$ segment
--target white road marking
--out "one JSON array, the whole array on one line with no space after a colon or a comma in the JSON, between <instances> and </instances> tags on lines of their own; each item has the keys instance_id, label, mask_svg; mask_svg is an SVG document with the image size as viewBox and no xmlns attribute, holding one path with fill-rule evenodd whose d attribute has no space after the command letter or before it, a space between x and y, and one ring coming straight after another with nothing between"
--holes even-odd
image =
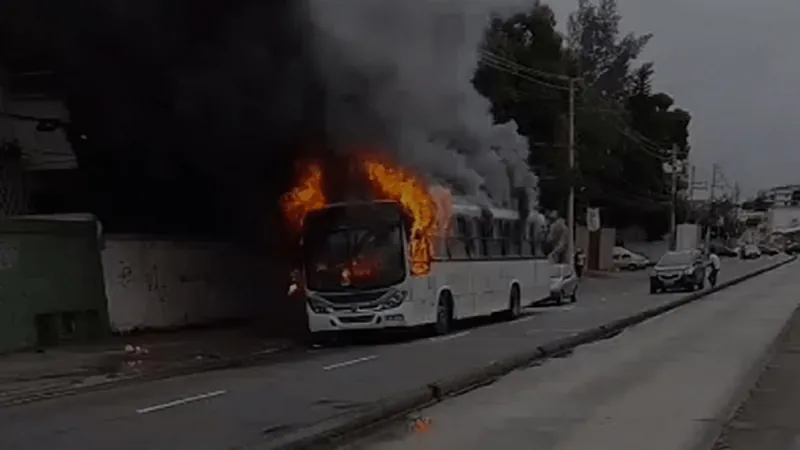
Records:
<instances>
[{"instance_id":1,"label":"white road marking","mask_svg":"<svg viewBox=\"0 0 800 450\"><path fill-rule=\"evenodd\" d=\"M554 333L573 334L578 333L585 330L579 329L556 329L538 328L526 330L525 334L528 335L544 333Z\"/></svg>"},{"instance_id":2,"label":"white road marking","mask_svg":"<svg viewBox=\"0 0 800 450\"><path fill-rule=\"evenodd\" d=\"M216 397L228 393L224 390L220 390L211 392L181 399L144 408L135 411L140 414L145 414L162 410L209 398Z\"/></svg>"},{"instance_id":3,"label":"white road marking","mask_svg":"<svg viewBox=\"0 0 800 450\"><path fill-rule=\"evenodd\" d=\"M323 370L328 371L344 367L350 366L356 364L373 360L379 357L376 355L372 355L364 357L333 364L323 367Z\"/></svg>"},{"instance_id":4,"label":"white road marking","mask_svg":"<svg viewBox=\"0 0 800 450\"><path fill-rule=\"evenodd\" d=\"M440 342L447 341L458 338L466 336L470 334L470 331L464 331L457 333L448 335L429 338L430 343L431 342Z\"/></svg>"},{"instance_id":5,"label":"white road marking","mask_svg":"<svg viewBox=\"0 0 800 450\"><path fill-rule=\"evenodd\" d=\"M255 355L259 355L261 356L270 354L278 352L278 351L282 349L279 348L270 348L260 351L256 352Z\"/></svg>"}]
</instances>

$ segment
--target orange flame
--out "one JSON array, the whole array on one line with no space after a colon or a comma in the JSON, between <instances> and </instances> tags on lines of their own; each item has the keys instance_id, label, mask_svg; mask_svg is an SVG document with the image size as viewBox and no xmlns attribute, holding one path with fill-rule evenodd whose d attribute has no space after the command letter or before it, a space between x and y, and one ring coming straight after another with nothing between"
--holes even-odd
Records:
<instances>
[{"instance_id":1,"label":"orange flame","mask_svg":"<svg viewBox=\"0 0 800 450\"><path fill-rule=\"evenodd\" d=\"M316 164L312 164L306 167L300 182L296 187L282 198L282 207L286 217L291 223L296 231L302 229L305 217L310 212L324 208L327 202L322 185L322 168Z\"/></svg>"},{"instance_id":2,"label":"orange flame","mask_svg":"<svg viewBox=\"0 0 800 450\"><path fill-rule=\"evenodd\" d=\"M443 226L445 233L449 227L449 217L439 217L451 215L449 192L445 192L444 201L441 212L434 196L423 181L401 168L371 157L363 157L359 160L368 179L379 198L397 202L412 220L411 233L411 273L416 276L423 276L430 273L434 250L434 243L438 226ZM324 208L328 202L323 189L323 168L315 163L307 166L297 186L282 198L282 207L286 218L297 231L302 229L306 215L310 212ZM353 261L343 274L343 281L349 282L351 278L368 278L376 268L366 262L360 261Z\"/></svg>"},{"instance_id":3,"label":"orange flame","mask_svg":"<svg viewBox=\"0 0 800 450\"><path fill-rule=\"evenodd\" d=\"M411 240L411 271L413 275L422 276L430 273L433 254L433 241L436 233L437 221L437 205L424 183L419 179L397 167L392 167L380 161L364 157L363 166L371 183L381 197L398 202L412 219Z\"/></svg>"},{"instance_id":4,"label":"orange flame","mask_svg":"<svg viewBox=\"0 0 800 450\"><path fill-rule=\"evenodd\" d=\"M349 264L349 269L352 277L359 279L369 278L373 274L374 270L374 265L370 261L366 261L362 259L356 259Z\"/></svg>"},{"instance_id":5,"label":"orange flame","mask_svg":"<svg viewBox=\"0 0 800 450\"><path fill-rule=\"evenodd\" d=\"M373 275L375 266L371 262L360 259L356 259L349 262L342 271L341 278L342 285L348 286L355 280L363 280L368 279Z\"/></svg>"}]
</instances>

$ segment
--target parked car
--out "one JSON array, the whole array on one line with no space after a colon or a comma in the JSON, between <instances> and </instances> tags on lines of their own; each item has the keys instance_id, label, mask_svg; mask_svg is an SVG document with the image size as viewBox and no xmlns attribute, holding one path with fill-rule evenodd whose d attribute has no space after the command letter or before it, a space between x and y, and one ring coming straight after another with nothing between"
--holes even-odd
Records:
<instances>
[{"instance_id":1,"label":"parked car","mask_svg":"<svg viewBox=\"0 0 800 450\"><path fill-rule=\"evenodd\" d=\"M632 271L644 269L652 265L652 262L646 257L631 251L623 247L617 246L613 248L612 259L616 268L623 270L632 270Z\"/></svg>"},{"instance_id":2,"label":"parked car","mask_svg":"<svg viewBox=\"0 0 800 450\"><path fill-rule=\"evenodd\" d=\"M755 259L760 258L762 254L761 251L757 245L750 244L743 246L741 253L741 259Z\"/></svg>"},{"instance_id":3,"label":"parked car","mask_svg":"<svg viewBox=\"0 0 800 450\"><path fill-rule=\"evenodd\" d=\"M550 284L550 299L554 301L559 305L564 304L568 301L573 303L577 301L577 292L579 284L579 280L573 268L570 264L555 264L551 275Z\"/></svg>"},{"instance_id":4,"label":"parked car","mask_svg":"<svg viewBox=\"0 0 800 450\"><path fill-rule=\"evenodd\" d=\"M785 245L784 250L785 253L792 255L800 253L800 243L794 242L790 242Z\"/></svg>"},{"instance_id":5,"label":"parked car","mask_svg":"<svg viewBox=\"0 0 800 450\"><path fill-rule=\"evenodd\" d=\"M739 257L738 249L721 245L711 244L711 250L719 256L722 257Z\"/></svg>"},{"instance_id":6,"label":"parked car","mask_svg":"<svg viewBox=\"0 0 800 450\"><path fill-rule=\"evenodd\" d=\"M777 255L779 252L780 254L779 250L773 247L766 245L759 245L758 247L761 253L761 254L771 256Z\"/></svg>"},{"instance_id":7,"label":"parked car","mask_svg":"<svg viewBox=\"0 0 800 450\"><path fill-rule=\"evenodd\" d=\"M650 294L672 290L684 290L693 291L705 288L707 262L701 252L693 250L667 252L656 264L650 276Z\"/></svg>"}]
</instances>

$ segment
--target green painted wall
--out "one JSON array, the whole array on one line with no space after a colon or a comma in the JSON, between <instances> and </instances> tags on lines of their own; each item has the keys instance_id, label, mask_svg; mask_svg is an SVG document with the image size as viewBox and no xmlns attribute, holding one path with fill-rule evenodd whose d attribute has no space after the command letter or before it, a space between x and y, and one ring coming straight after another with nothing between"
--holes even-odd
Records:
<instances>
[{"instance_id":1,"label":"green painted wall","mask_svg":"<svg viewBox=\"0 0 800 450\"><path fill-rule=\"evenodd\" d=\"M108 317L96 221L62 221L35 218L31 219L6 219L0 221L0 353L39 346L49 346L68 341L86 341L109 334Z\"/></svg>"}]
</instances>

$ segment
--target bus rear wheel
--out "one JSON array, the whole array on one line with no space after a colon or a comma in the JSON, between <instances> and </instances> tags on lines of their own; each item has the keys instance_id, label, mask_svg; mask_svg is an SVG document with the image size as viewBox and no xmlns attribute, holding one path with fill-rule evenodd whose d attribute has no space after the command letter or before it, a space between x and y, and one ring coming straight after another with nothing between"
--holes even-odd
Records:
<instances>
[{"instance_id":1,"label":"bus rear wheel","mask_svg":"<svg viewBox=\"0 0 800 450\"><path fill-rule=\"evenodd\" d=\"M513 320L521 316L522 313L521 296L519 285L513 284L510 291L509 296L509 309L507 310L505 315L508 320Z\"/></svg>"},{"instance_id":2,"label":"bus rear wheel","mask_svg":"<svg viewBox=\"0 0 800 450\"><path fill-rule=\"evenodd\" d=\"M437 304L436 321L434 328L435 333L438 335L446 335L451 331L453 319L453 311L452 298L446 293L441 294Z\"/></svg>"}]
</instances>

